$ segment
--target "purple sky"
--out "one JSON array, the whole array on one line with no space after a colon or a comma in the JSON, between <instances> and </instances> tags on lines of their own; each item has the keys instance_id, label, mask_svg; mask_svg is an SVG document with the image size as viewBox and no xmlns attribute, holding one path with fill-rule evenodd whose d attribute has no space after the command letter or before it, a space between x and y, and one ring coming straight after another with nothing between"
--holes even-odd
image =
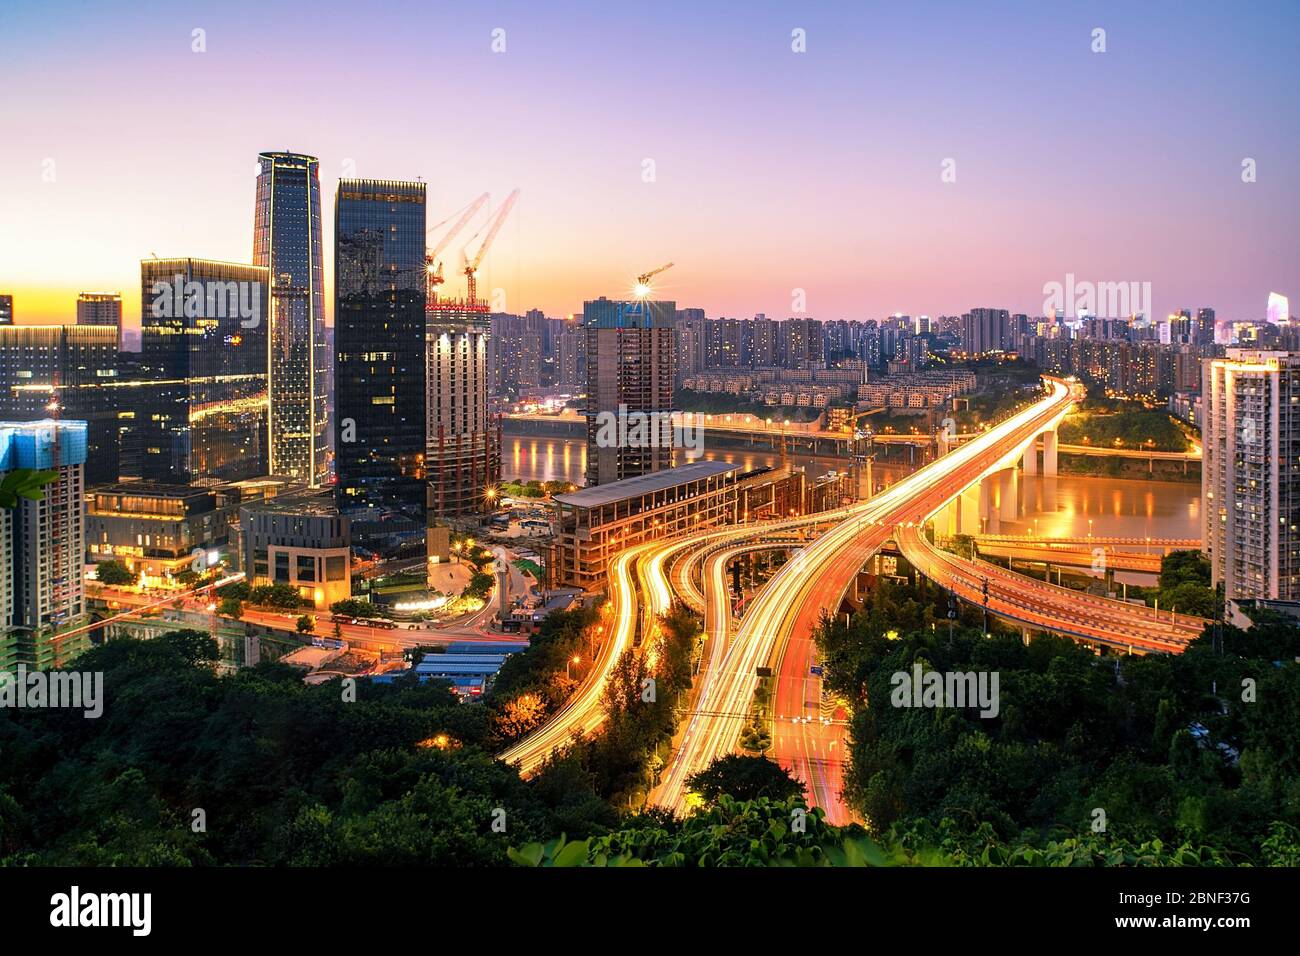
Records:
<instances>
[{"instance_id":1,"label":"purple sky","mask_svg":"<svg viewBox=\"0 0 1300 956\"><path fill-rule=\"evenodd\" d=\"M328 273L331 269L333 191L349 160L360 177L427 179L436 222L486 189L498 200L517 185L523 194L486 263L479 289L503 289L508 311L577 312L584 298L624 295L635 273L674 260L657 293L716 315L790 315L793 289L805 289L808 314L820 318L877 318L896 311L936 315L987 305L1039 314L1048 281L1151 282L1154 314L1213 305L1224 319L1262 318L1269 290L1300 297L1300 260L1294 242L1300 205L1300 116L1294 98L1300 3L914 3L846 10L846 4L542 4L172 3L164 5L54 2L1 7L0 291L14 292L20 321L67 320L78 290L122 290L129 315L138 315L139 259L154 254L250 260L255 156L262 149L295 149L321 157ZM791 51L793 29L805 29L807 53ZM1094 27L1105 29L1106 53L1092 53ZM1242 160L1255 160L1257 182L1242 182ZM192 53L193 29L205 30L206 53ZM505 53L492 53L492 30L505 29ZM941 181L945 159L955 160L956 182ZM654 182L643 182L644 160L654 160Z\"/></svg>"}]
</instances>

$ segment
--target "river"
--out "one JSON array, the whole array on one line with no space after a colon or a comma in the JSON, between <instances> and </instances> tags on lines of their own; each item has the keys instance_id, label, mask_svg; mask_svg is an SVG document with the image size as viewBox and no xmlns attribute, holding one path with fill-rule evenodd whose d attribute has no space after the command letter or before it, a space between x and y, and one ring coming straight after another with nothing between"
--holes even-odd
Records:
<instances>
[{"instance_id":1,"label":"river","mask_svg":"<svg viewBox=\"0 0 1300 956\"><path fill-rule=\"evenodd\" d=\"M1200 538L1201 490L1198 482L1173 482L1064 475L1055 478L1033 477L1022 480L1023 517L1007 530L1018 533L1036 533L1044 537L1115 536L1164 538ZM580 484L585 480L586 443L580 438L545 438L506 434L502 470L505 480L564 480ZM779 466L781 456L763 448L706 450L702 458L738 464L744 469ZM799 467L814 465L816 472L847 468L846 460L834 456L791 455L791 462ZM908 471L903 465L885 464L874 468L874 482L895 481ZM686 459L679 451L677 463L685 463Z\"/></svg>"}]
</instances>

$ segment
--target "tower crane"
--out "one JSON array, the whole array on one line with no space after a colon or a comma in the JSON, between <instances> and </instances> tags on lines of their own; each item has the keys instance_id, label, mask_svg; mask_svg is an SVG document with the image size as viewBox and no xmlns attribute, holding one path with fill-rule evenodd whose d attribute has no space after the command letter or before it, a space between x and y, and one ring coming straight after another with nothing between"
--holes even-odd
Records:
<instances>
[{"instance_id":1,"label":"tower crane","mask_svg":"<svg viewBox=\"0 0 1300 956\"><path fill-rule=\"evenodd\" d=\"M634 295L639 299L645 299L651 292L650 280L655 276L665 271L673 266L674 262L669 262L646 273L639 275L633 289Z\"/></svg>"},{"instance_id":2,"label":"tower crane","mask_svg":"<svg viewBox=\"0 0 1300 956\"><path fill-rule=\"evenodd\" d=\"M497 210L487 233L472 260L468 257L466 250L479 234L475 234L461 251L464 272L467 283L467 299L470 307L474 308L477 301L476 294L477 290L476 281L478 268L513 206L521 190L515 188Z\"/></svg>"},{"instance_id":3,"label":"tower crane","mask_svg":"<svg viewBox=\"0 0 1300 956\"><path fill-rule=\"evenodd\" d=\"M455 236L459 233L478 212L489 199L489 194L485 192L470 203L459 214L459 219L426 254L427 279L426 284L427 302L430 306L436 301L437 287L444 282L443 265L437 258ZM449 222L458 214L454 213L428 230L428 234L433 234Z\"/></svg>"}]
</instances>

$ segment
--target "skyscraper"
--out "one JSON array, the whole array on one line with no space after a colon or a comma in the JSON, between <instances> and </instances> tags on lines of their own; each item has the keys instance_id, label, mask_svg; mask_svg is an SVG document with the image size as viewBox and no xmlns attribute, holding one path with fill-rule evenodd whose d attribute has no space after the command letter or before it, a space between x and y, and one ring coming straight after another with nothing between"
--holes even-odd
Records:
<instances>
[{"instance_id":1,"label":"skyscraper","mask_svg":"<svg viewBox=\"0 0 1300 956\"><path fill-rule=\"evenodd\" d=\"M133 417L131 458L143 478L158 482L209 484L264 475L269 471L267 343L268 270L244 264L186 258L141 260L141 360L150 381L139 390L144 397L127 410Z\"/></svg>"},{"instance_id":2,"label":"skyscraper","mask_svg":"<svg viewBox=\"0 0 1300 956\"><path fill-rule=\"evenodd\" d=\"M13 296L9 294L0 295L0 325L12 325L14 320L13 301Z\"/></svg>"},{"instance_id":3,"label":"skyscraper","mask_svg":"<svg viewBox=\"0 0 1300 956\"><path fill-rule=\"evenodd\" d=\"M602 298L584 303L584 322L587 338L587 485L597 485L657 471L672 466L673 438L671 426L664 429L659 425L673 410L674 322L677 303L670 301L615 301ZM622 421L642 420L649 423L638 442L631 440L637 433L621 424L610 429L611 416Z\"/></svg>"},{"instance_id":4,"label":"skyscraper","mask_svg":"<svg viewBox=\"0 0 1300 956\"><path fill-rule=\"evenodd\" d=\"M57 406L60 416L87 421L89 454L86 466L86 481L94 483L118 481L119 474L121 426L130 422L137 412L136 396L124 398L118 366L118 340L115 328L69 325L0 325L0 420L32 422L50 418Z\"/></svg>"},{"instance_id":5,"label":"skyscraper","mask_svg":"<svg viewBox=\"0 0 1300 956\"><path fill-rule=\"evenodd\" d=\"M1267 303L1266 314L1267 322L1272 325L1279 325L1289 320L1290 314L1288 297L1274 292L1270 292Z\"/></svg>"},{"instance_id":6,"label":"skyscraper","mask_svg":"<svg viewBox=\"0 0 1300 956\"><path fill-rule=\"evenodd\" d=\"M1300 471L1294 465L1300 458L1300 354L1232 348L1224 359L1205 361L1202 371L1204 455L1202 466L1203 547L1211 562L1213 584L1223 583L1226 598L1300 599Z\"/></svg>"},{"instance_id":7,"label":"skyscraper","mask_svg":"<svg viewBox=\"0 0 1300 956\"><path fill-rule=\"evenodd\" d=\"M1212 346L1215 342L1216 330L1217 326L1215 310L1211 308L1201 308L1197 310L1196 344L1200 346Z\"/></svg>"},{"instance_id":8,"label":"skyscraper","mask_svg":"<svg viewBox=\"0 0 1300 956\"><path fill-rule=\"evenodd\" d=\"M329 354L324 321L321 213L318 160L314 157L286 152L264 152L258 157L261 167L256 190L253 263L269 270L270 292L268 351L270 398L270 471L277 474L295 477L315 487L327 478Z\"/></svg>"},{"instance_id":9,"label":"skyscraper","mask_svg":"<svg viewBox=\"0 0 1300 956\"><path fill-rule=\"evenodd\" d=\"M66 636L87 621L83 587L86 437L85 422L44 420L24 423L0 422L0 477L17 468L55 471L55 479L43 488L39 500L20 498L12 511L0 508L0 609L4 623L0 630L0 671L11 671L19 662L41 670L65 665L90 646L88 632Z\"/></svg>"},{"instance_id":10,"label":"skyscraper","mask_svg":"<svg viewBox=\"0 0 1300 956\"><path fill-rule=\"evenodd\" d=\"M426 312L426 462L429 516L449 517L481 511L490 504L488 497L500 479L500 427L490 419L488 409L488 341L490 333L489 316L485 308L444 300L433 304Z\"/></svg>"},{"instance_id":11,"label":"skyscraper","mask_svg":"<svg viewBox=\"0 0 1300 956\"><path fill-rule=\"evenodd\" d=\"M110 326L116 330L120 350L121 344L122 310L120 293L93 293L83 292L78 297L76 309L76 324L86 326Z\"/></svg>"},{"instance_id":12,"label":"skyscraper","mask_svg":"<svg viewBox=\"0 0 1300 956\"><path fill-rule=\"evenodd\" d=\"M426 526L425 429L426 184L419 182L341 180L335 202L335 307L334 311L336 498L340 512L350 518L353 544L386 557L412 548L423 552Z\"/></svg>"}]
</instances>

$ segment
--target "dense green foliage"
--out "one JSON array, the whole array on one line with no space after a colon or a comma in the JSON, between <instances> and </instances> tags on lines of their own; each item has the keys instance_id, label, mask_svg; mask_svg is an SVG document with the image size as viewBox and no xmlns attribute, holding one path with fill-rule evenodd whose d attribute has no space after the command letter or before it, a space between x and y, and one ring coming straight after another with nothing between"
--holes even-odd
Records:
<instances>
[{"instance_id":1,"label":"dense green foliage","mask_svg":"<svg viewBox=\"0 0 1300 956\"><path fill-rule=\"evenodd\" d=\"M124 562L115 559L98 563L95 567L95 577L100 583L110 586L133 585L138 579L138 574L130 569Z\"/></svg>"},{"instance_id":2,"label":"dense green foliage","mask_svg":"<svg viewBox=\"0 0 1300 956\"><path fill-rule=\"evenodd\" d=\"M1163 451L1186 451L1190 443L1185 433L1164 409L1150 409L1138 402L1112 401L1103 406L1090 401L1084 409L1066 417L1059 430L1059 441L1068 444L1090 444L1096 447L1116 447L1128 449L1147 449Z\"/></svg>"},{"instance_id":3,"label":"dense green foliage","mask_svg":"<svg viewBox=\"0 0 1300 956\"><path fill-rule=\"evenodd\" d=\"M728 754L718 758L705 768L687 777L688 788L709 803L716 803L725 795L743 801L767 798L781 802L804 795L804 786L776 762L763 756Z\"/></svg>"},{"instance_id":4,"label":"dense green foliage","mask_svg":"<svg viewBox=\"0 0 1300 956\"><path fill-rule=\"evenodd\" d=\"M1065 846L1082 854L1138 856L1181 849L1215 862L1268 862L1292 851L1300 813L1300 751L1294 731L1300 718L1300 631L1286 624L1258 625L1247 633L1224 627L1221 653L1203 636L1182 656L1101 657L1064 639L1042 636L1025 645L1015 634L984 639L970 627L932 627L942 610L927 600L940 594L885 584L872 591L867 607L849 622L826 622L817 635L832 688L853 704L851 764L846 775L846 797L880 834L895 826L938 828L956 858L982 857L989 843L998 843L997 860ZM998 673L1000 706L996 717L981 717L975 709L892 707L890 677L919 663L926 670ZM1093 832L1103 811L1106 831Z\"/></svg>"},{"instance_id":5,"label":"dense green foliage","mask_svg":"<svg viewBox=\"0 0 1300 956\"><path fill-rule=\"evenodd\" d=\"M249 864L501 864L509 842L553 836L550 795L523 783L514 771L489 755L492 733L486 709L462 704L442 685L402 681L387 686L358 681L355 702L346 702L338 681L307 687L292 668L265 664L222 677L212 668L217 649L206 634L187 630L149 641L119 640L94 648L77 661L77 669L104 672L104 714L96 720L67 709L6 710L0 714L0 864L109 865ZM444 749L419 744L445 734L454 745ZM492 830L503 809L506 832ZM590 828L590 819L558 819ZM196 833L196 811L202 811L203 827Z\"/></svg>"},{"instance_id":6,"label":"dense green foliage","mask_svg":"<svg viewBox=\"0 0 1300 956\"><path fill-rule=\"evenodd\" d=\"M479 571L475 571L463 592L464 596L482 600L486 600L494 584L493 575Z\"/></svg>"},{"instance_id":7,"label":"dense green foliage","mask_svg":"<svg viewBox=\"0 0 1300 956\"><path fill-rule=\"evenodd\" d=\"M363 618L386 618L391 616L391 611L386 606L355 598L347 598L333 602L330 606L330 610L335 614Z\"/></svg>"}]
</instances>

